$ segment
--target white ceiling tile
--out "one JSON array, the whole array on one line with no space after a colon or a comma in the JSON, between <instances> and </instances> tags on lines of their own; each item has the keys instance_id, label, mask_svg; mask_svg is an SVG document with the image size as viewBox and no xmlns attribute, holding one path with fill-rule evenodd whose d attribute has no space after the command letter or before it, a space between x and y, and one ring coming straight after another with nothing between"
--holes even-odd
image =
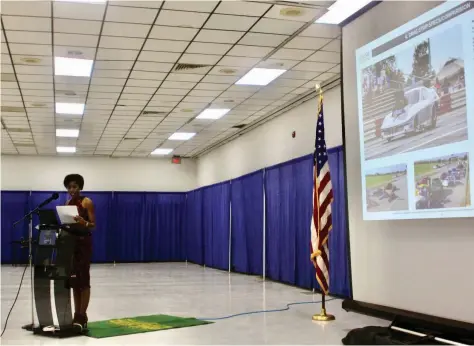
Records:
<instances>
[{"instance_id":1,"label":"white ceiling tile","mask_svg":"<svg viewBox=\"0 0 474 346\"><path fill-rule=\"evenodd\" d=\"M125 1L121 0L115 1L111 1L109 0L109 4L116 6L136 7L149 8L160 8L162 4L162 1L155 1L157 0L149 1Z\"/></svg>"},{"instance_id":2,"label":"white ceiling tile","mask_svg":"<svg viewBox=\"0 0 474 346\"><path fill-rule=\"evenodd\" d=\"M340 53L320 50L315 53L307 58L306 60L309 61L321 62L340 63Z\"/></svg>"},{"instance_id":3,"label":"white ceiling tile","mask_svg":"<svg viewBox=\"0 0 474 346\"><path fill-rule=\"evenodd\" d=\"M162 10L159 15L156 24L158 25L171 26L192 27L196 28L200 28L206 20L209 14L205 13L189 12L180 11Z\"/></svg>"},{"instance_id":4,"label":"white ceiling tile","mask_svg":"<svg viewBox=\"0 0 474 346\"><path fill-rule=\"evenodd\" d=\"M233 84L241 77L237 76L233 76L215 75L206 75L202 81L202 82L207 83L229 84Z\"/></svg>"},{"instance_id":5,"label":"white ceiling tile","mask_svg":"<svg viewBox=\"0 0 474 346\"><path fill-rule=\"evenodd\" d=\"M310 80L314 78L319 74L318 72L304 71L299 71L291 70L286 72L284 73L286 74L282 75L282 78L294 79L303 80Z\"/></svg>"},{"instance_id":6,"label":"white ceiling tile","mask_svg":"<svg viewBox=\"0 0 474 346\"><path fill-rule=\"evenodd\" d=\"M54 48L54 55L60 57L71 57L76 58L89 59L94 60L96 51L96 48L88 47L66 46L55 45Z\"/></svg>"},{"instance_id":7,"label":"white ceiling tile","mask_svg":"<svg viewBox=\"0 0 474 346\"><path fill-rule=\"evenodd\" d=\"M129 74L129 70L94 70L92 74L94 78L95 77L112 78L127 78Z\"/></svg>"},{"instance_id":8,"label":"white ceiling tile","mask_svg":"<svg viewBox=\"0 0 474 346\"><path fill-rule=\"evenodd\" d=\"M174 73L170 73L167 78L167 80L172 81L179 81L192 82L196 82L200 81L203 77L203 75L195 74L186 74Z\"/></svg>"},{"instance_id":9,"label":"white ceiling tile","mask_svg":"<svg viewBox=\"0 0 474 346\"><path fill-rule=\"evenodd\" d=\"M275 34L292 35L296 31L303 25L301 22L291 21L286 21L274 19L263 18L250 30L253 32L266 33Z\"/></svg>"},{"instance_id":10,"label":"white ceiling tile","mask_svg":"<svg viewBox=\"0 0 474 346\"><path fill-rule=\"evenodd\" d=\"M337 39L336 39L334 40L333 40L322 48L324 49L322 50L336 52L340 52L341 50L341 40Z\"/></svg>"},{"instance_id":11,"label":"white ceiling tile","mask_svg":"<svg viewBox=\"0 0 474 346\"><path fill-rule=\"evenodd\" d=\"M132 38L118 37L106 36L102 36L100 40L99 47L106 48L126 49L133 50L140 50L145 40L141 38Z\"/></svg>"},{"instance_id":12,"label":"white ceiling tile","mask_svg":"<svg viewBox=\"0 0 474 346\"><path fill-rule=\"evenodd\" d=\"M194 54L190 54L186 53L179 59L178 63L198 64L209 65L213 65L217 63L221 57L220 55L216 55Z\"/></svg>"},{"instance_id":13,"label":"white ceiling tile","mask_svg":"<svg viewBox=\"0 0 474 346\"><path fill-rule=\"evenodd\" d=\"M226 56L222 58L218 65L227 66L249 67L257 64L260 60L260 58L244 57L236 57Z\"/></svg>"},{"instance_id":14,"label":"white ceiling tile","mask_svg":"<svg viewBox=\"0 0 474 346\"><path fill-rule=\"evenodd\" d=\"M54 29L55 33L75 33L80 34L99 35L101 27L101 22L99 21L82 20L62 19L54 18Z\"/></svg>"},{"instance_id":15,"label":"white ceiling tile","mask_svg":"<svg viewBox=\"0 0 474 346\"><path fill-rule=\"evenodd\" d=\"M128 94L133 94L131 93L137 94L141 94L152 95L156 90L156 88L142 87L132 87L128 86L124 88L123 93Z\"/></svg>"},{"instance_id":16,"label":"white ceiling tile","mask_svg":"<svg viewBox=\"0 0 474 346\"><path fill-rule=\"evenodd\" d=\"M246 45L260 46L269 47L276 47L290 36L284 35L280 35L266 34L249 32L242 38L239 44Z\"/></svg>"},{"instance_id":17,"label":"white ceiling tile","mask_svg":"<svg viewBox=\"0 0 474 346\"><path fill-rule=\"evenodd\" d=\"M215 13L235 15L259 17L265 13L271 6L271 4L254 3L250 2L234 1L222 1L215 11Z\"/></svg>"},{"instance_id":18,"label":"white ceiling tile","mask_svg":"<svg viewBox=\"0 0 474 346\"><path fill-rule=\"evenodd\" d=\"M228 84L222 84L206 83L200 82L202 83L197 84L194 89L197 90L219 90L223 91L227 89L228 88Z\"/></svg>"},{"instance_id":19,"label":"white ceiling tile","mask_svg":"<svg viewBox=\"0 0 474 346\"><path fill-rule=\"evenodd\" d=\"M160 85L161 81L152 80L136 79L129 79L126 85L128 86L139 87L145 87L156 88Z\"/></svg>"},{"instance_id":20,"label":"white ceiling tile","mask_svg":"<svg viewBox=\"0 0 474 346\"><path fill-rule=\"evenodd\" d=\"M148 101L149 100L151 95L140 94L136 94L122 93L121 99L130 100L144 100Z\"/></svg>"},{"instance_id":21,"label":"white ceiling tile","mask_svg":"<svg viewBox=\"0 0 474 346\"><path fill-rule=\"evenodd\" d=\"M323 73L319 75L316 78L316 80L323 81L325 81L336 76L337 76L337 74L331 73Z\"/></svg>"},{"instance_id":22,"label":"white ceiling tile","mask_svg":"<svg viewBox=\"0 0 474 346\"><path fill-rule=\"evenodd\" d=\"M217 1L166 1L163 6L164 9L177 10L195 12L205 12L209 13L215 8L218 3Z\"/></svg>"},{"instance_id":23,"label":"white ceiling tile","mask_svg":"<svg viewBox=\"0 0 474 346\"><path fill-rule=\"evenodd\" d=\"M124 22L133 23L152 24L159 10L154 9L138 8L127 7L111 6L109 5L107 9L105 20L111 22Z\"/></svg>"},{"instance_id":24,"label":"white ceiling tile","mask_svg":"<svg viewBox=\"0 0 474 346\"><path fill-rule=\"evenodd\" d=\"M149 37L156 39L162 39L188 41L192 40L198 31L198 29L193 28L173 27L163 26L159 26L155 25L152 30Z\"/></svg>"},{"instance_id":25,"label":"white ceiling tile","mask_svg":"<svg viewBox=\"0 0 474 346\"><path fill-rule=\"evenodd\" d=\"M47 32L39 32L17 31L6 31L6 35L9 43L27 43L36 44L51 45L52 41L51 33Z\"/></svg>"},{"instance_id":26,"label":"white ceiling tile","mask_svg":"<svg viewBox=\"0 0 474 346\"><path fill-rule=\"evenodd\" d=\"M23 89L33 89L48 90L52 90L53 86L52 83L30 83L20 82L20 87ZM2 89L3 87L3 82L2 84Z\"/></svg>"},{"instance_id":27,"label":"white ceiling tile","mask_svg":"<svg viewBox=\"0 0 474 346\"><path fill-rule=\"evenodd\" d=\"M307 7L291 6L291 7L280 5L275 5L264 17L279 19L287 21L293 21L308 22L314 20L324 14L326 10L322 8L312 9ZM299 15L290 16L286 15L284 11L288 9L296 10L300 12Z\"/></svg>"},{"instance_id":28,"label":"white ceiling tile","mask_svg":"<svg viewBox=\"0 0 474 346\"><path fill-rule=\"evenodd\" d=\"M162 80L166 77L166 73L162 72L158 72L140 71L133 71L130 76L129 78L134 79L143 79L154 80L159 81L157 80Z\"/></svg>"},{"instance_id":29,"label":"white ceiling tile","mask_svg":"<svg viewBox=\"0 0 474 346\"><path fill-rule=\"evenodd\" d=\"M18 75L18 80L22 82L38 82L49 83L53 81L53 79L52 75Z\"/></svg>"},{"instance_id":30,"label":"white ceiling tile","mask_svg":"<svg viewBox=\"0 0 474 346\"><path fill-rule=\"evenodd\" d=\"M242 31L246 31L259 19L254 17L248 17L227 15L217 14L213 14L206 23L204 27L207 29L230 30Z\"/></svg>"},{"instance_id":31,"label":"white ceiling tile","mask_svg":"<svg viewBox=\"0 0 474 346\"><path fill-rule=\"evenodd\" d=\"M122 90L122 86L118 86L102 85L91 85L89 89L89 92L95 93L96 92L116 92L120 93Z\"/></svg>"},{"instance_id":32,"label":"white ceiling tile","mask_svg":"<svg viewBox=\"0 0 474 346\"><path fill-rule=\"evenodd\" d=\"M31 74L52 75L53 71L53 70L52 66L41 66L21 65L16 65L15 67L17 75L18 74ZM4 73L3 69L1 73Z\"/></svg>"},{"instance_id":33,"label":"white ceiling tile","mask_svg":"<svg viewBox=\"0 0 474 346\"><path fill-rule=\"evenodd\" d=\"M285 48L304 49L313 50L317 50L328 44L330 41L330 39L321 38L305 37L299 36L294 38L285 45Z\"/></svg>"},{"instance_id":34,"label":"white ceiling tile","mask_svg":"<svg viewBox=\"0 0 474 346\"><path fill-rule=\"evenodd\" d=\"M103 16L104 16L105 4L92 4L82 3L53 1L53 9L54 17L57 18L81 19L90 20L102 20Z\"/></svg>"},{"instance_id":35,"label":"white ceiling tile","mask_svg":"<svg viewBox=\"0 0 474 346\"><path fill-rule=\"evenodd\" d=\"M191 96L196 97L209 96L216 97L220 95L221 93L221 91L205 90L193 90L188 94Z\"/></svg>"},{"instance_id":36,"label":"white ceiling tile","mask_svg":"<svg viewBox=\"0 0 474 346\"><path fill-rule=\"evenodd\" d=\"M175 52L180 53L184 51L188 45L189 43L185 41L163 40L148 39L145 44L143 49L146 51L154 51Z\"/></svg>"},{"instance_id":37,"label":"white ceiling tile","mask_svg":"<svg viewBox=\"0 0 474 346\"><path fill-rule=\"evenodd\" d=\"M142 51L139 56L138 59L140 61L144 61L153 62L157 61L162 62L168 62L173 63L178 59L180 55L179 53L165 52L164 52Z\"/></svg>"},{"instance_id":38,"label":"white ceiling tile","mask_svg":"<svg viewBox=\"0 0 474 346\"><path fill-rule=\"evenodd\" d=\"M96 47L99 37L94 35L71 34L61 33L54 33L54 41L55 45L73 46L90 47Z\"/></svg>"},{"instance_id":39,"label":"white ceiling tile","mask_svg":"<svg viewBox=\"0 0 474 346\"><path fill-rule=\"evenodd\" d=\"M103 85L108 86L106 85L115 86L122 86L125 84L126 80L125 78L101 78L93 77L91 81L91 85Z\"/></svg>"},{"instance_id":40,"label":"white ceiling tile","mask_svg":"<svg viewBox=\"0 0 474 346\"><path fill-rule=\"evenodd\" d=\"M99 48L98 51L97 56L97 60L134 60L136 59L139 52L138 50L127 50L111 49Z\"/></svg>"},{"instance_id":41,"label":"white ceiling tile","mask_svg":"<svg viewBox=\"0 0 474 346\"><path fill-rule=\"evenodd\" d=\"M145 62L137 61L134 67L134 70L146 71L159 72L167 72L169 71L173 68L174 64L170 63L163 63L149 62Z\"/></svg>"},{"instance_id":42,"label":"white ceiling tile","mask_svg":"<svg viewBox=\"0 0 474 346\"><path fill-rule=\"evenodd\" d=\"M313 53L313 51L307 50L294 49L280 48L276 53L271 56L271 58L276 59L301 60L303 60Z\"/></svg>"},{"instance_id":43,"label":"white ceiling tile","mask_svg":"<svg viewBox=\"0 0 474 346\"><path fill-rule=\"evenodd\" d=\"M202 29L197 36L194 41L197 42L225 43L232 44L236 42L241 38L244 33L236 31L226 31L210 30Z\"/></svg>"},{"instance_id":44,"label":"white ceiling tile","mask_svg":"<svg viewBox=\"0 0 474 346\"><path fill-rule=\"evenodd\" d=\"M166 95L179 96L179 95L183 96L187 94L188 92L188 90L175 89L169 89L159 88L156 94L159 95Z\"/></svg>"},{"instance_id":45,"label":"white ceiling tile","mask_svg":"<svg viewBox=\"0 0 474 346\"><path fill-rule=\"evenodd\" d=\"M150 25L136 24L123 23L119 23L105 22L102 31L102 35L111 36L127 37L144 38L146 37L150 29Z\"/></svg>"},{"instance_id":46,"label":"white ceiling tile","mask_svg":"<svg viewBox=\"0 0 474 346\"><path fill-rule=\"evenodd\" d=\"M110 60L106 61L95 61L94 66L94 70L129 70L132 68L134 61L115 61Z\"/></svg>"},{"instance_id":47,"label":"white ceiling tile","mask_svg":"<svg viewBox=\"0 0 474 346\"><path fill-rule=\"evenodd\" d=\"M210 54L208 53L224 55L232 46L231 44L226 44L208 43L196 42L192 42L186 51L188 53L193 53Z\"/></svg>"},{"instance_id":48,"label":"white ceiling tile","mask_svg":"<svg viewBox=\"0 0 474 346\"><path fill-rule=\"evenodd\" d=\"M262 58L272 51L272 48L266 47L251 46L241 45L236 45L229 51L228 55L230 56L249 57L253 57Z\"/></svg>"},{"instance_id":49,"label":"white ceiling tile","mask_svg":"<svg viewBox=\"0 0 474 346\"><path fill-rule=\"evenodd\" d=\"M164 81L162 85L161 86L162 88L166 88L185 89L190 89L194 87L196 83L192 82L182 82L168 81Z\"/></svg>"},{"instance_id":50,"label":"white ceiling tile","mask_svg":"<svg viewBox=\"0 0 474 346\"><path fill-rule=\"evenodd\" d=\"M272 68L289 70L290 69L299 63L301 61L292 60L272 59L271 58L266 60L259 63L256 67L263 68Z\"/></svg>"},{"instance_id":51,"label":"white ceiling tile","mask_svg":"<svg viewBox=\"0 0 474 346\"><path fill-rule=\"evenodd\" d=\"M295 79L288 79L282 78L286 75L284 73L281 77L271 83L271 86L275 86L294 87L299 87L305 83L305 80Z\"/></svg>"},{"instance_id":52,"label":"white ceiling tile","mask_svg":"<svg viewBox=\"0 0 474 346\"><path fill-rule=\"evenodd\" d=\"M335 38L341 35L341 29L338 25L320 24L313 24L308 27L308 28L301 32L301 36L317 37L324 38Z\"/></svg>"},{"instance_id":53,"label":"white ceiling tile","mask_svg":"<svg viewBox=\"0 0 474 346\"><path fill-rule=\"evenodd\" d=\"M293 68L294 70L305 71L325 72L334 67L335 67L335 64L329 63L309 62L302 62Z\"/></svg>"},{"instance_id":54,"label":"white ceiling tile","mask_svg":"<svg viewBox=\"0 0 474 346\"><path fill-rule=\"evenodd\" d=\"M2 16L5 15L33 16L38 17L51 17L51 6L49 1L2 1Z\"/></svg>"},{"instance_id":55,"label":"white ceiling tile","mask_svg":"<svg viewBox=\"0 0 474 346\"><path fill-rule=\"evenodd\" d=\"M33 17L9 16L3 15L2 18L5 30L19 30L39 32L42 31L51 32L51 19L47 18Z\"/></svg>"}]
</instances>

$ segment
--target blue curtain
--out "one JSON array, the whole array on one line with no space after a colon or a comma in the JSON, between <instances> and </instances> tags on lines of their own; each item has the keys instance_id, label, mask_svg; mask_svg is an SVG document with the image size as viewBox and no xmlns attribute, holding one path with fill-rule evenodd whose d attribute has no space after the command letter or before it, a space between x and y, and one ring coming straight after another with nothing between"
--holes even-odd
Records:
<instances>
[{"instance_id":1,"label":"blue curtain","mask_svg":"<svg viewBox=\"0 0 474 346\"><path fill-rule=\"evenodd\" d=\"M189 192L187 195L185 207L185 213L186 217L185 222L185 229L186 259L191 262L196 264L203 265L204 263L204 251L203 218L203 189L199 189Z\"/></svg>"},{"instance_id":2,"label":"blue curtain","mask_svg":"<svg viewBox=\"0 0 474 346\"><path fill-rule=\"evenodd\" d=\"M309 241L310 233L309 228L311 215L312 175L312 162L310 158L306 157L292 161L265 170L266 224L266 275L271 279L299 286L310 288L311 284L311 269L309 261Z\"/></svg>"},{"instance_id":3,"label":"blue curtain","mask_svg":"<svg viewBox=\"0 0 474 346\"><path fill-rule=\"evenodd\" d=\"M22 218L29 210L29 192L21 191L1 191L1 264L12 263L26 263L28 260L28 249L20 249L20 244L12 244L11 242L22 238L26 240L28 237L28 229L29 221L26 220L13 228L13 223Z\"/></svg>"},{"instance_id":4,"label":"blue curtain","mask_svg":"<svg viewBox=\"0 0 474 346\"><path fill-rule=\"evenodd\" d=\"M183 193L146 193L144 201L144 210L143 223L141 229L143 233L143 246L144 250L143 261L185 261L185 256L183 243L184 237L183 232L184 228L185 206L186 195Z\"/></svg>"},{"instance_id":5,"label":"blue curtain","mask_svg":"<svg viewBox=\"0 0 474 346\"><path fill-rule=\"evenodd\" d=\"M92 262L96 263L113 262L115 253L113 247L115 242L113 240L116 235L113 226L113 221L115 217L115 213L113 209L113 192L84 192L83 194L92 200L94 204L96 219L96 226L93 231L93 255Z\"/></svg>"},{"instance_id":6,"label":"blue curtain","mask_svg":"<svg viewBox=\"0 0 474 346\"><path fill-rule=\"evenodd\" d=\"M118 262L137 262L145 260L144 251L145 244L144 241L143 222L145 198L145 193L140 193L116 192L114 195L113 208L114 212L113 225L113 236L110 240L113 244L115 252L114 256L114 260Z\"/></svg>"},{"instance_id":7,"label":"blue curtain","mask_svg":"<svg viewBox=\"0 0 474 346\"><path fill-rule=\"evenodd\" d=\"M230 208L230 181L225 183L217 184L203 189L203 207L202 211L203 219L202 219L204 239L204 264L210 267L225 270L229 270L229 254Z\"/></svg>"},{"instance_id":8,"label":"blue curtain","mask_svg":"<svg viewBox=\"0 0 474 346\"><path fill-rule=\"evenodd\" d=\"M261 171L232 180L231 188L231 260L232 270L241 273L257 275L263 275L263 204L264 200L263 187L263 169Z\"/></svg>"}]
</instances>

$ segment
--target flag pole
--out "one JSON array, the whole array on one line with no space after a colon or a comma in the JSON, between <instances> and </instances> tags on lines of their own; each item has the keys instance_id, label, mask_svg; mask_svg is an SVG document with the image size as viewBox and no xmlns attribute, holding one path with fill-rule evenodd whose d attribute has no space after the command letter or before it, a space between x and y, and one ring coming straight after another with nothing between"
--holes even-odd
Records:
<instances>
[{"instance_id":1,"label":"flag pole","mask_svg":"<svg viewBox=\"0 0 474 346\"><path fill-rule=\"evenodd\" d=\"M335 316L330 314L327 314L326 309L326 295L324 291L322 291L321 310L321 312L312 316L312 320L315 321L324 322L333 321L335 320ZM319 98L319 102L321 102L322 94L322 89L320 85L316 83L315 88Z\"/></svg>"}]
</instances>

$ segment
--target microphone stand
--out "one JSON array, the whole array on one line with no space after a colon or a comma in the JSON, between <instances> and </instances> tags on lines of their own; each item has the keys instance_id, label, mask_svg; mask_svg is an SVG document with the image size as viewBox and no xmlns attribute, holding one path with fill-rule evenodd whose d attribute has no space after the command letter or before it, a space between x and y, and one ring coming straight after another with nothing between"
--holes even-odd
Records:
<instances>
[{"instance_id":1,"label":"microphone stand","mask_svg":"<svg viewBox=\"0 0 474 346\"><path fill-rule=\"evenodd\" d=\"M28 264L30 268L31 292L30 297L31 295L31 323L25 325L21 328L30 331L32 331L34 327L34 289L33 274L32 251L32 241L33 219L33 214L37 214L42 205L39 206L32 210L21 218L20 220L16 221L13 225L14 228L20 223L27 219L29 220L28 249L29 247L28 256L29 259Z\"/></svg>"}]
</instances>

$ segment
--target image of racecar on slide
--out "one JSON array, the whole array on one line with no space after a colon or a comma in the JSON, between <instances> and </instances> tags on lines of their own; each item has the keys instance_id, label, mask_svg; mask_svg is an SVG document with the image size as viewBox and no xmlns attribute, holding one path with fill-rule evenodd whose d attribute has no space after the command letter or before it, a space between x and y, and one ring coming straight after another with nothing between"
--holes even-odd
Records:
<instances>
[{"instance_id":1,"label":"image of racecar on slide","mask_svg":"<svg viewBox=\"0 0 474 346\"><path fill-rule=\"evenodd\" d=\"M446 156L433 158L429 160L415 162L414 168L415 176L415 189L416 209L447 208L464 207L469 206L470 196L470 189L468 173L469 171L469 162L467 153L459 153Z\"/></svg>"},{"instance_id":2,"label":"image of racecar on slide","mask_svg":"<svg viewBox=\"0 0 474 346\"><path fill-rule=\"evenodd\" d=\"M366 172L365 176L366 188L366 203L368 212L395 211L408 209L407 169L406 164L400 164L387 167L372 169Z\"/></svg>"},{"instance_id":3,"label":"image of racecar on slide","mask_svg":"<svg viewBox=\"0 0 474 346\"><path fill-rule=\"evenodd\" d=\"M468 140L464 61L462 41L462 27L457 25L422 41L418 41L412 46L396 53L363 70L362 75L364 149L366 161L367 160Z\"/></svg>"}]
</instances>

